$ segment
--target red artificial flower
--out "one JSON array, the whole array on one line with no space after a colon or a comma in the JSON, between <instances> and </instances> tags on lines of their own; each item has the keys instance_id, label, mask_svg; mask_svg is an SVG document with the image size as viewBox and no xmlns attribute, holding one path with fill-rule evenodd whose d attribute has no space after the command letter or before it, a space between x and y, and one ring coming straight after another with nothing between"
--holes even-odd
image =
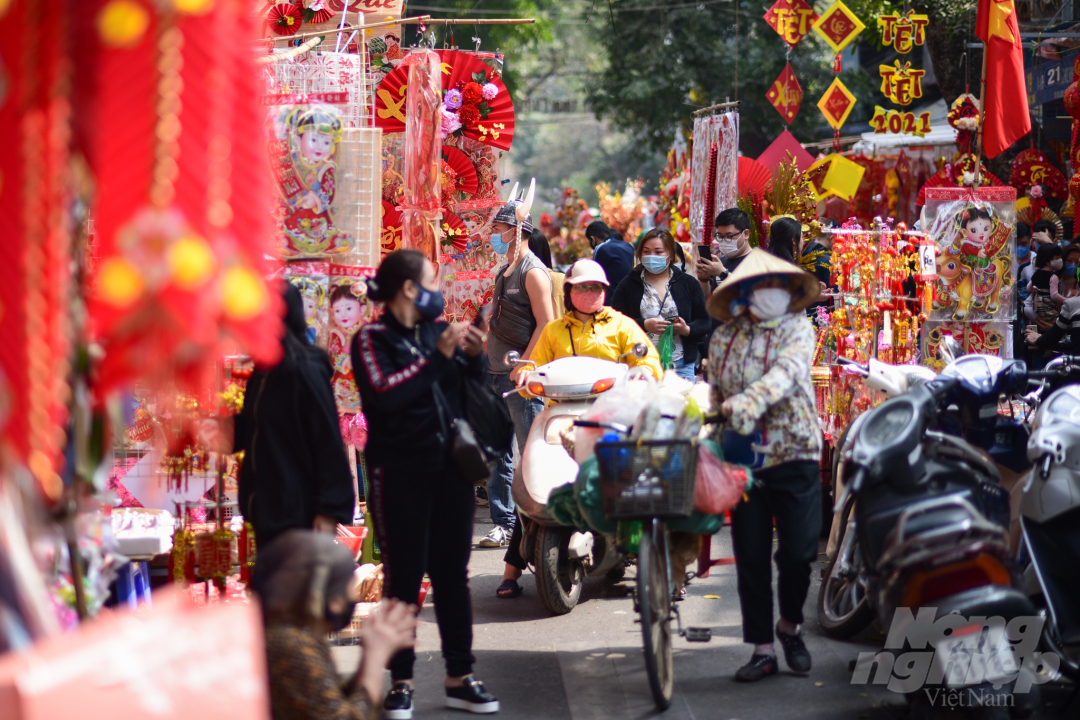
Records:
<instances>
[{"instance_id":1,"label":"red artificial flower","mask_svg":"<svg viewBox=\"0 0 1080 720\"><path fill-rule=\"evenodd\" d=\"M465 105L458 110L458 117L464 127L471 128L475 126L480 121L481 117L478 108L474 105Z\"/></svg>"},{"instance_id":2,"label":"red artificial flower","mask_svg":"<svg viewBox=\"0 0 1080 720\"><path fill-rule=\"evenodd\" d=\"M483 101L483 93L482 86L475 82L468 82L462 90L463 102L467 105L477 105ZM463 124L469 124L462 119Z\"/></svg>"}]
</instances>

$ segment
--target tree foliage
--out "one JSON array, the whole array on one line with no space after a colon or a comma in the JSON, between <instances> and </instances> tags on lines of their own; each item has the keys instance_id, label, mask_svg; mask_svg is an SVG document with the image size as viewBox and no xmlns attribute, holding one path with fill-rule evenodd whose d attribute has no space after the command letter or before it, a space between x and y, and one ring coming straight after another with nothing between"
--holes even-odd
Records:
<instances>
[{"instance_id":1,"label":"tree foliage","mask_svg":"<svg viewBox=\"0 0 1080 720\"><path fill-rule=\"evenodd\" d=\"M807 35L789 55L787 45L762 19L764 5L746 0L685 7L685 2L672 2L673 9L626 12L635 7L656 7L656 0L621 0L611 5L620 12L605 25L599 23L594 29L611 62L587 92L590 107L599 116L611 118L617 126L639 138L644 149L665 150L678 127L687 133L692 127L694 110L729 99L740 99L742 151L756 157L787 125L765 96L789 59L803 91L801 110L789 129L804 142L829 137L832 132L815 105L832 80L832 52L814 33ZM846 67L841 79L857 97L873 86L867 73ZM866 120L873 109L859 102L848 121Z\"/></svg>"}]
</instances>

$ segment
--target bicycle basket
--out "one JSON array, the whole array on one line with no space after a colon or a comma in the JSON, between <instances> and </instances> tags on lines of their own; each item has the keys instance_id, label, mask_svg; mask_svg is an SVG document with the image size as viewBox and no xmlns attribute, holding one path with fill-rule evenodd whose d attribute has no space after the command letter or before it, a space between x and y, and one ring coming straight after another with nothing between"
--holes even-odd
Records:
<instances>
[{"instance_id":1,"label":"bicycle basket","mask_svg":"<svg viewBox=\"0 0 1080 720\"><path fill-rule=\"evenodd\" d=\"M598 442L595 449L600 471L600 482L605 516L613 520L649 518L685 518L692 514L697 460L697 446L690 440L659 440L606 443Z\"/></svg>"}]
</instances>

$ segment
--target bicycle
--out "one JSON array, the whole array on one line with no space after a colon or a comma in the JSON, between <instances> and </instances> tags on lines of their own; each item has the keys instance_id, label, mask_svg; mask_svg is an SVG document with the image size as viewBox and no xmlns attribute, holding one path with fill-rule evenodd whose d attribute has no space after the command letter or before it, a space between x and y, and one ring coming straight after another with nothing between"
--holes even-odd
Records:
<instances>
[{"instance_id":1,"label":"bicycle","mask_svg":"<svg viewBox=\"0 0 1080 720\"><path fill-rule=\"evenodd\" d=\"M641 521L642 527L637 543L637 578L632 592L635 610L641 623L646 670L655 704L661 712L671 705L674 685L672 619L676 621L677 634L692 642L706 642L712 638L708 628L683 628L677 603L681 589L671 574L670 532L664 520L687 517L692 513L698 442L691 440L655 440L651 441L597 442L596 453L599 463L605 515L620 524L620 535L628 545L633 545L633 533L623 532L625 521Z\"/></svg>"}]
</instances>

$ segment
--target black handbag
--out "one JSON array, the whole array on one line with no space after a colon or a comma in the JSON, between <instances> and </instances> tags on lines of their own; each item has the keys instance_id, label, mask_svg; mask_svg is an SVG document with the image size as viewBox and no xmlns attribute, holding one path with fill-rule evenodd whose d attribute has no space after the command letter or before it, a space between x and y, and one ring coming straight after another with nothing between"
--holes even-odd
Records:
<instances>
[{"instance_id":1,"label":"black handbag","mask_svg":"<svg viewBox=\"0 0 1080 720\"><path fill-rule=\"evenodd\" d=\"M494 468L495 461L509 449L512 438L513 428L505 403L490 388L475 380L464 380L463 385L467 391L463 401L467 415L471 413L490 436L499 422L505 423L503 427L508 428L509 440L503 449L502 432L495 433L495 445L487 444L467 418L452 418L450 409L442 390L436 382L433 387L437 411L451 439L451 456L460 473L470 484L477 485L487 482ZM499 400L498 405L491 402L492 395ZM494 413L495 417L488 417L486 413Z\"/></svg>"}]
</instances>

